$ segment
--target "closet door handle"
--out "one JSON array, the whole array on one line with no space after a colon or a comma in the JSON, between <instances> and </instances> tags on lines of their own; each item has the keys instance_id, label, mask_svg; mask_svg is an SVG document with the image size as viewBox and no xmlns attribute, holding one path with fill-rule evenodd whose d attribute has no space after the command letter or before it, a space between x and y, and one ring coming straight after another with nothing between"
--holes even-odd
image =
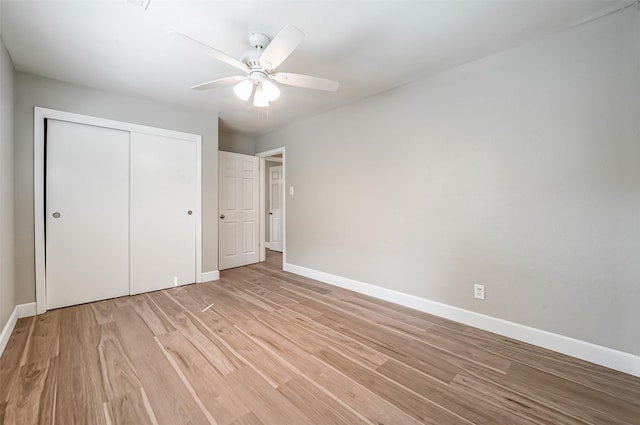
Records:
<instances>
[{"instance_id":1,"label":"closet door handle","mask_svg":"<svg viewBox=\"0 0 640 425\"><path fill-rule=\"evenodd\" d=\"M224 219L225 217L224 213L223 215L222 213L220 216L220 219Z\"/></svg>"},{"instance_id":2,"label":"closet door handle","mask_svg":"<svg viewBox=\"0 0 640 425\"><path fill-rule=\"evenodd\" d=\"M186 213L189 215L192 215L192 210L190 210Z\"/></svg>"}]
</instances>

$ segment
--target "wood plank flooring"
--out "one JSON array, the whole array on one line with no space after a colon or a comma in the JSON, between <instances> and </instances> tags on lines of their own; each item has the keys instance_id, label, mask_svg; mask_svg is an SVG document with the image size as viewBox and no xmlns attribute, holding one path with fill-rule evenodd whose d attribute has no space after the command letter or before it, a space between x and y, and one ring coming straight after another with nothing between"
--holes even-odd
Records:
<instances>
[{"instance_id":1,"label":"wood plank flooring","mask_svg":"<svg viewBox=\"0 0 640 425\"><path fill-rule=\"evenodd\" d=\"M39 316L19 320L0 362L0 424L113 425L201 425L408 424L468 425L539 424L569 425L586 424L640 425L640 379L470 327L281 271L281 254L270 252L264 263L222 272L220 281L177 288L55 310Z\"/></svg>"}]
</instances>

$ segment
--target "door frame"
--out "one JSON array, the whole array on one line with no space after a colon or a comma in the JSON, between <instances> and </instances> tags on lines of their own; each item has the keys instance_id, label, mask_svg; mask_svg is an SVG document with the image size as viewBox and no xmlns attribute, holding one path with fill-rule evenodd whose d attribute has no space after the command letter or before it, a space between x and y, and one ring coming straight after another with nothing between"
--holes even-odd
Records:
<instances>
[{"instance_id":1,"label":"door frame","mask_svg":"<svg viewBox=\"0 0 640 425\"><path fill-rule=\"evenodd\" d=\"M202 153L202 136L198 135L136 124L101 118L35 106L34 111L34 233L35 257L36 314L46 313L46 285L45 262L45 200L44 196L45 180L45 119L51 119L114 129L170 137L195 142L196 146L196 205L194 211L196 218L196 265L196 283L203 282L202 269L202 208L201 195L202 175L201 171Z\"/></svg>"},{"instance_id":2,"label":"door frame","mask_svg":"<svg viewBox=\"0 0 640 425\"><path fill-rule=\"evenodd\" d=\"M271 189L272 191L272 173L270 172L268 177L265 177L265 198L267 193L270 193L268 205L265 201L265 219L267 220L265 223L265 233L268 227L270 231L270 240L268 244L265 237L265 248L273 249L273 240L272 215L271 208L273 199ZM265 161L278 163L281 165L268 168L270 169L280 167L280 186L281 184L280 195L281 199L285 196L284 191L283 168L281 158L265 158ZM281 215L280 220L280 227L281 229L283 220ZM282 245L282 233L280 236L280 245ZM280 205L280 212L284 211L282 205ZM269 210L269 214L267 218L266 210ZM265 170L266 172L266 165Z\"/></svg>"},{"instance_id":3,"label":"door frame","mask_svg":"<svg viewBox=\"0 0 640 425\"><path fill-rule=\"evenodd\" d=\"M265 160L269 157L278 154L282 154L282 174L283 180L282 211L282 234L283 252L282 250L283 266L286 264L286 202L287 195L286 176L286 151L285 147L281 147L258 153L254 155L260 158L260 208L260 261L263 262L266 258L266 249L265 245L266 241L265 220L266 211L265 198L266 185L265 170Z\"/></svg>"}]
</instances>

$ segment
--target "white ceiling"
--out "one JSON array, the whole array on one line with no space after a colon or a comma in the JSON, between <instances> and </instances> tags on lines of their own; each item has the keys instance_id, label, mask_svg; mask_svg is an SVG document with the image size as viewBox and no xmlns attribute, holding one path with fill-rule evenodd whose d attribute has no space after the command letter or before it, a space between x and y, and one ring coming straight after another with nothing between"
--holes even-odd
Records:
<instances>
[{"instance_id":1,"label":"white ceiling","mask_svg":"<svg viewBox=\"0 0 640 425\"><path fill-rule=\"evenodd\" d=\"M264 133L297 120L365 98L406 83L578 24L633 2L625 0L603 1L331 1L170 1L152 0L146 11L124 0L2 0L0 32L17 70L100 89L129 94L216 112L227 130L256 134ZM267 111L237 99L229 86L198 93L188 88L194 84L241 73L237 69L181 45L166 35L169 30L176 30L190 35L236 58L249 49L248 34L254 30L273 36L289 22L305 32L306 37L290 57L279 67L280 71L309 74L338 81L342 84L336 94L281 85L282 95Z\"/></svg>"}]
</instances>

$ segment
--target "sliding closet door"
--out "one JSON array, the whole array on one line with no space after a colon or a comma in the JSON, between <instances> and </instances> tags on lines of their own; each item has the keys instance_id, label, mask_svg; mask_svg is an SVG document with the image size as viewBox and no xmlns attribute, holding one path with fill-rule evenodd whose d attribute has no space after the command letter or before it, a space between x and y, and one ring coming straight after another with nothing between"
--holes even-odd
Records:
<instances>
[{"instance_id":1,"label":"sliding closet door","mask_svg":"<svg viewBox=\"0 0 640 425\"><path fill-rule=\"evenodd\" d=\"M196 162L197 158L195 142L145 134L131 133L131 189L130 218L131 222L130 249L131 253L130 292L134 294L195 282L196 259L195 255L196 239L196 221L200 217L196 201Z\"/></svg>"},{"instance_id":2,"label":"sliding closet door","mask_svg":"<svg viewBox=\"0 0 640 425\"><path fill-rule=\"evenodd\" d=\"M48 120L46 154L46 304L49 309L127 295L129 289L129 132L60 121Z\"/></svg>"}]
</instances>

